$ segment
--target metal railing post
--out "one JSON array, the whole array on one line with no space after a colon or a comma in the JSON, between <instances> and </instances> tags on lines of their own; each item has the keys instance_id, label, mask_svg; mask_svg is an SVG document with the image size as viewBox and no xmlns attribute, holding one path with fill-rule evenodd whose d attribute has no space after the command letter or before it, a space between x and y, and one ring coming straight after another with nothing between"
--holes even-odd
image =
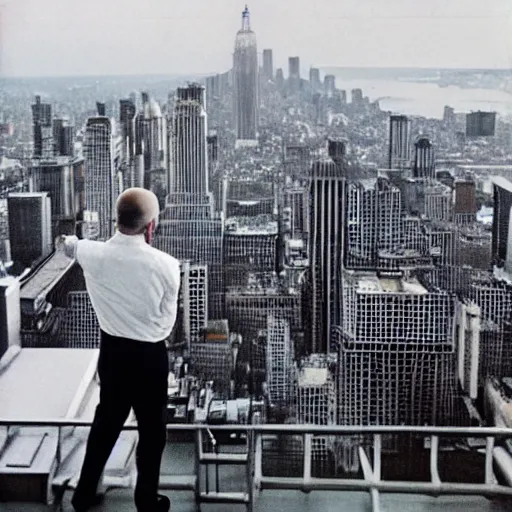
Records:
<instances>
[{"instance_id":1,"label":"metal railing post","mask_svg":"<svg viewBox=\"0 0 512 512\"><path fill-rule=\"evenodd\" d=\"M379 482L381 478L381 456L382 442L382 438L380 434L375 434L373 440L374 444L373 465L373 473L375 481Z\"/></svg>"},{"instance_id":2,"label":"metal railing post","mask_svg":"<svg viewBox=\"0 0 512 512\"><path fill-rule=\"evenodd\" d=\"M486 439L485 465L485 484L489 485L493 485L495 482L493 468L493 454L495 439L493 436L488 436Z\"/></svg>"},{"instance_id":3,"label":"metal railing post","mask_svg":"<svg viewBox=\"0 0 512 512\"><path fill-rule=\"evenodd\" d=\"M249 512L253 512L254 498L253 468L254 460L254 433L252 430L248 430L247 433L248 455L246 469L247 493L248 497L247 510Z\"/></svg>"},{"instance_id":4,"label":"metal railing post","mask_svg":"<svg viewBox=\"0 0 512 512\"><path fill-rule=\"evenodd\" d=\"M200 429L197 429L194 436L195 442L195 457L194 466L196 478L195 480L194 493L196 506L196 510L199 512L200 510L200 448L200 443L202 442L201 431Z\"/></svg>"},{"instance_id":5,"label":"metal railing post","mask_svg":"<svg viewBox=\"0 0 512 512\"><path fill-rule=\"evenodd\" d=\"M311 488L311 474L312 452L312 439L313 435L310 433L305 433L303 438L304 442L304 459L303 476L303 480L304 492L310 492Z\"/></svg>"},{"instance_id":6,"label":"metal railing post","mask_svg":"<svg viewBox=\"0 0 512 512\"><path fill-rule=\"evenodd\" d=\"M438 471L438 455L439 441L439 437L435 435L432 435L431 438L430 466L431 478L432 483L437 486L440 486L441 482Z\"/></svg>"},{"instance_id":7,"label":"metal railing post","mask_svg":"<svg viewBox=\"0 0 512 512\"><path fill-rule=\"evenodd\" d=\"M260 491L261 480L262 476L262 438L261 434L257 431L255 438L254 466L254 487L255 491Z\"/></svg>"},{"instance_id":8,"label":"metal railing post","mask_svg":"<svg viewBox=\"0 0 512 512\"><path fill-rule=\"evenodd\" d=\"M375 434L373 437L373 482L376 484L380 483L381 477L381 450L382 440L380 434ZM380 495L378 490L376 487L372 487L371 492L372 504L373 512L380 512Z\"/></svg>"}]
</instances>

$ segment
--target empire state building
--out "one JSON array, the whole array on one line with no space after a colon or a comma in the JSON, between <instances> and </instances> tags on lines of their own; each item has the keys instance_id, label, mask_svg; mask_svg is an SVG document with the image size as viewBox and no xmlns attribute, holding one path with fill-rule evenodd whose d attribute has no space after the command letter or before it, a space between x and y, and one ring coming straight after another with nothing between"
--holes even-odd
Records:
<instances>
[{"instance_id":1,"label":"empire state building","mask_svg":"<svg viewBox=\"0 0 512 512\"><path fill-rule=\"evenodd\" d=\"M242 14L242 28L237 34L235 42L234 61L234 110L237 141L237 146L257 146L258 116L258 62L256 37L250 26L250 15L247 5Z\"/></svg>"}]
</instances>

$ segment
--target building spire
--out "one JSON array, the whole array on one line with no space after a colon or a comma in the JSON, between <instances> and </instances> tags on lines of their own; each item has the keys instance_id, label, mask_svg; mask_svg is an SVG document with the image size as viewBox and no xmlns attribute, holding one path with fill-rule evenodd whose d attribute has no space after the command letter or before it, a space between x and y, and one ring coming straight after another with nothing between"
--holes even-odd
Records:
<instances>
[{"instance_id":1,"label":"building spire","mask_svg":"<svg viewBox=\"0 0 512 512\"><path fill-rule=\"evenodd\" d=\"M242 31L250 31L250 14L247 3L244 10L242 14Z\"/></svg>"}]
</instances>

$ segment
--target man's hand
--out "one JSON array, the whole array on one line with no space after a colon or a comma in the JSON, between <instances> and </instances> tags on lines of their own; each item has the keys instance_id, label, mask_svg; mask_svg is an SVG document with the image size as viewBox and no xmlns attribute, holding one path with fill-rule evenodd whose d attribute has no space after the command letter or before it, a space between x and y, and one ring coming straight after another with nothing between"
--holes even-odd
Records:
<instances>
[{"instance_id":1,"label":"man's hand","mask_svg":"<svg viewBox=\"0 0 512 512\"><path fill-rule=\"evenodd\" d=\"M58 252L63 252L70 258L75 258L76 254L76 250L78 239L76 236L59 235L61 236L56 237L55 242L55 250Z\"/></svg>"},{"instance_id":2,"label":"man's hand","mask_svg":"<svg viewBox=\"0 0 512 512\"><path fill-rule=\"evenodd\" d=\"M59 235L59 236L55 238L54 247L57 252L63 251L65 246L66 236L67 235Z\"/></svg>"}]
</instances>

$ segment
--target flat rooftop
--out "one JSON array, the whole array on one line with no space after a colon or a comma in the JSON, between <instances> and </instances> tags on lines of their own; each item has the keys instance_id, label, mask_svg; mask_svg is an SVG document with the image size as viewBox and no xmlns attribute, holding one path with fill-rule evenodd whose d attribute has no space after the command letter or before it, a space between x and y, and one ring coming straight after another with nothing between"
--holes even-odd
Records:
<instances>
[{"instance_id":1,"label":"flat rooftop","mask_svg":"<svg viewBox=\"0 0 512 512\"><path fill-rule=\"evenodd\" d=\"M39 419L43 422L45 418L65 418L79 390L85 375L90 366L96 363L98 350L83 350L52 348L26 348L21 350L4 369L0 371L0 415L5 418L20 419Z\"/></svg>"},{"instance_id":2,"label":"flat rooftop","mask_svg":"<svg viewBox=\"0 0 512 512\"><path fill-rule=\"evenodd\" d=\"M356 275L357 287L357 292L367 294L376 293L397 293L406 294L423 295L428 294L428 290L415 278L411 278L405 279L401 277L380 277L372 273Z\"/></svg>"},{"instance_id":3,"label":"flat rooftop","mask_svg":"<svg viewBox=\"0 0 512 512\"><path fill-rule=\"evenodd\" d=\"M301 370L299 374L298 383L298 387L321 386L326 384L328 380L329 372L328 368L316 368L306 367Z\"/></svg>"}]
</instances>

